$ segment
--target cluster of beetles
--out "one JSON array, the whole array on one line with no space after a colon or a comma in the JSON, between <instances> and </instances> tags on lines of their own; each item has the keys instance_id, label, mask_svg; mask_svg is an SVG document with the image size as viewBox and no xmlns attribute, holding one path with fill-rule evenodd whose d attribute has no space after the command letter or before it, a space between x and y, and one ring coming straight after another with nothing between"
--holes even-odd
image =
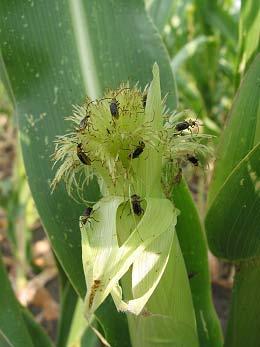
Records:
<instances>
[{"instance_id":1,"label":"cluster of beetles","mask_svg":"<svg viewBox=\"0 0 260 347\"><path fill-rule=\"evenodd\" d=\"M198 127L198 121L190 119L188 120L180 121L174 125L175 130L177 134L182 134L186 130L190 130L195 127ZM118 119L120 115L120 106L119 102L116 97L121 91L130 88L123 88L113 97L109 98L110 100L109 104L109 108L111 115L114 120ZM130 199L131 207L133 213L137 216L140 216L145 212L141 205L142 199L139 195L133 194ZM94 209L89 206L84 211L80 219L81 225L84 225L91 222L91 220L98 221L93 217ZM77 156L81 163L85 165L91 165L91 160L88 156L84 151L80 142L76 149ZM135 159L139 157L143 152L145 148L145 143L141 140L133 151L129 153L128 158L131 159ZM87 106L86 116L81 120L78 127L78 131L83 131L88 125L90 115L88 113L88 105L96 101L91 101ZM187 154L187 160L195 166L198 166L199 162L198 158L192 155ZM147 100L147 91L145 91L142 97L142 103L143 109L145 109Z\"/></svg>"}]
</instances>

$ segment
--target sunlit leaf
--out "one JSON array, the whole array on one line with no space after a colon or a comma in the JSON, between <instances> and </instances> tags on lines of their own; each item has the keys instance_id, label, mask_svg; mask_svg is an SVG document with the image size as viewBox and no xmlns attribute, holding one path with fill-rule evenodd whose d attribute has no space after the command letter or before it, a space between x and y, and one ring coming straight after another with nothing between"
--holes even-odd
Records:
<instances>
[{"instance_id":1,"label":"sunlit leaf","mask_svg":"<svg viewBox=\"0 0 260 347\"><path fill-rule=\"evenodd\" d=\"M222 134L217 151L217 156L216 167L214 173L213 180L210 187L209 194L209 208L221 187L224 183L228 176L236 166L260 140L260 109L259 105L260 97L260 84L259 80L260 74L260 55L258 55L253 62L243 80L234 100L232 108L230 112L228 122L226 127Z\"/></svg>"}]
</instances>

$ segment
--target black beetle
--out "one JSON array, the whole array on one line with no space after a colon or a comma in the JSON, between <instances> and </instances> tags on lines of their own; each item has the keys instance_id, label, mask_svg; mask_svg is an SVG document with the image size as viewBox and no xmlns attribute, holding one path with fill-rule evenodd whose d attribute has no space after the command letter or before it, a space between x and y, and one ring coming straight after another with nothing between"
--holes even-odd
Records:
<instances>
[{"instance_id":1,"label":"black beetle","mask_svg":"<svg viewBox=\"0 0 260 347\"><path fill-rule=\"evenodd\" d=\"M91 165L91 161L90 159L83 150L82 145L82 143L78 144L77 145L77 155L79 159L83 164L87 165Z\"/></svg>"},{"instance_id":2,"label":"black beetle","mask_svg":"<svg viewBox=\"0 0 260 347\"><path fill-rule=\"evenodd\" d=\"M145 146L145 143L142 141L140 141L138 146L136 147L134 151L129 154L128 157L129 159L133 159L137 158L141 155L144 150Z\"/></svg>"},{"instance_id":3,"label":"black beetle","mask_svg":"<svg viewBox=\"0 0 260 347\"><path fill-rule=\"evenodd\" d=\"M187 156L187 160L193 164L194 166L198 166L199 162L198 158L197 158L194 156L188 154Z\"/></svg>"},{"instance_id":4,"label":"black beetle","mask_svg":"<svg viewBox=\"0 0 260 347\"><path fill-rule=\"evenodd\" d=\"M119 118L119 102L115 99L117 98L112 98L110 103L109 106L112 117L113 117L117 119Z\"/></svg>"},{"instance_id":5,"label":"black beetle","mask_svg":"<svg viewBox=\"0 0 260 347\"><path fill-rule=\"evenodd\" d=\"M131 197L131 203L133 211L135 215L139 216L143 214L144 210L141 205L141 201L142 201L141 197L136 194L133 194Z\"/></svg>"},{"instance_id":6,"label":"black beetle","mask_svg":"<svg viewBox=\"0 0 260 347\"><path fill-rule=\"evenodd\" d=\"M175 129L178 131L182 131L188 129L196 127L194 126L198 127L198 123L195 119L195 121L190 119L191 120L186 120L178 123L175 125Z\"/></svg>"},{"instance_id":7,"label":"black beetle","mask_svg":"<svg viewBox=\"0 0 260 347\"><path fill-rule=\"evenodd\" d=\"M92 215L94 211L92 207L87 207L84 211L80 219L81 224L84 225L88 222L91 222L91 219L97 222L98 222Z\"/></svg>"}]
</instances>

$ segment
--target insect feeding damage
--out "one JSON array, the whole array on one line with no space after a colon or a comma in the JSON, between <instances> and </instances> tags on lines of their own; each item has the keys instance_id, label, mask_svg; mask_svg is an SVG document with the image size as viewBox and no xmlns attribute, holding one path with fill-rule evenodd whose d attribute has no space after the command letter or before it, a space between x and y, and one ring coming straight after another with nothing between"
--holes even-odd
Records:
<instances>
[{"instance_id":1,"label":"insect feeding damage","mask_svg":"<svg viewBox=\"0 0 260 347\"><path fill-rule=\"evenodd\" d=\"M96 279L91 287L90 291L89 302L89 308L91 308L93 304L94 298L98 289L100 288L101 284L101 280L97 279Z\"/></svg>"}]
</instances>

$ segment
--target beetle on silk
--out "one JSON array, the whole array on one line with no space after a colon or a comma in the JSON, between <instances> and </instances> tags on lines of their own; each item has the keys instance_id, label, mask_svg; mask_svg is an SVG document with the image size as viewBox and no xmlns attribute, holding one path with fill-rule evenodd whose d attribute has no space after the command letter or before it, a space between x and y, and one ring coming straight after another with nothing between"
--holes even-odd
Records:
<instances>
[{"instance_id":1,"label":"beetle on silk","mask_svg":"<svg viewBox=\"0 0 260 347\"><path fill-rule=\"evenodd\" d=\"M84 151L82 145L82 143L78 144L77 145L77 155L80 161L85 165L91 165L91 160Z\"/></svg>"},{"instance_id":2,"label":"beetle on silk","mask_svg":"<svg viewBox=\"0 0 260 347\"><path fill-rule=\"evenodd\" d=\"M144 110L146 107L147 98L148 94L149 93L145 92L142 97L142 104Z\"/></svg>"},{"instance_id":3,"label":"beetle on silk","mask_svg":"<svg viewBox=\"0 0 260 347\"><path fill-rule=\"evenodd\" d=\"M90 104L98 102L96 101L98 100L93 100L89 102L86 106L86 113L85 117L83 117L79 124L77 131L79 132L83 132L90 124L90 116L91 114L88 108Z\"/></svg>"},{"instance_id":4,"label":"beetle on silk","mask_svg":"<svg viewBox=\"0 0 260 347\"><path fill-rule=\"evenodd\" d=\"M119 117L119 104L118 99L117 101L115 97L113 99L112 97L110 104L109 103L110 112L113 118L114 118L118 119Z\"/></svg>"},{"instance_id":5,"label":"beetle on silk","mask_svg":"<svg viewBox=\"0 0 260 347\"><path fill-rule=\"evenodd\" d=\"M197 120L196 120L188 119L190 120L185 120L176 124L175 126L175 130L179 132L181 132L187 129L189 129L191 132L191 128L197 127L198 128L199 128L199 124L198 124Z\"/></svg>"},{"instance_id":6,"label":"beetle on silk","mask_svg":"<svg viewBox=\"0 0 260 347\"><path fill-rule=\"evenodd\" d=\"M145 148L145 143L143 141L139 141L139 144L138 145L128 156L129 159L134 159L139 157L143 152Z\"/></svg>"},{"instance_id":7,"label":"beetle on silk","mask_svg":"<svg viewBox=\"0 0 260 347\"><path fill-rule=\"evenodd\" d=\"M126 87L119 90L116 95L115 95L111 98L105 98L100 100L110 99L111 100L109 104L110 113L111 113L113 119L118 119L119 117L119 113L120 105L118 100L116 99L119 94L124 90L126 90L131 89L128 87Z\"/></svg>"},{"instance_id":8,"label":"beetle on silk","mask_svg":"<svg viewBox=\"0 0 260 347\"><path fill-rule=\"evenodd\" d=\"M198 158L195 157L195 156L187 154L187 160L195 166L198 166L199 162Z\"/></svg>"}]
</instances>

